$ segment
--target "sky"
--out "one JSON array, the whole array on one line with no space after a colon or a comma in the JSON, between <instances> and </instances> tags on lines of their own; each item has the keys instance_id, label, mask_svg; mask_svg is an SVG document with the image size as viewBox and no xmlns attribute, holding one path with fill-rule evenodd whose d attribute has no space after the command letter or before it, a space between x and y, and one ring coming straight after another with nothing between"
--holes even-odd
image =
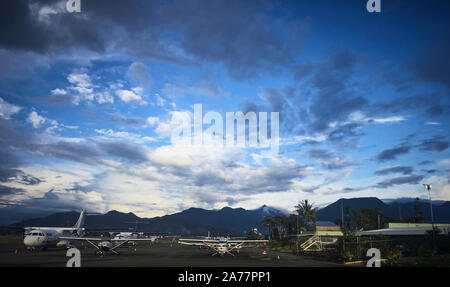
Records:
<instances>
[{"instance_id":1,"label":"sky","mask_svg":"<svg viewBox=\"0 0 450 287\"><path fill-rule=\"evenodd\" d=\"M299 200L308 199L320 208L341 198L368 197L387 199L409 197L428 198L423 183L432 184L432 199L450 200L450 96L450 3L446 1L381 1L381 13L368 13L365 1L207 1L81 0L81 13L68 13L65 0L7 0L0 3L0 224L13 223L30 217L62 211L86 209L92 212L120 211L150 217L174 213L192 207L219 209L226 206L253 209L265 204L291 211ZM279 152L268 157L260 147L173 143L170 137L184 115L192 115L196 104L202 104L203 114L215 111L224 117L227 112L279 112ZM192 123L183 123L183 127L193 128Z\"/></svg>"}]
</instances>

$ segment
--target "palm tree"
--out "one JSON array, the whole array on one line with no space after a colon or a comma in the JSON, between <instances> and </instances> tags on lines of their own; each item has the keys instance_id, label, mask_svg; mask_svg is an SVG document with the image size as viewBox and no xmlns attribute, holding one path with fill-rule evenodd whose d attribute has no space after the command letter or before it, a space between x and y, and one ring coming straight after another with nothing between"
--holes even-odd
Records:
<instances>
[{"instance_id":1,"label":"palm tree","mask_svg":"<svg viewBox=\"0 0 450 287\"><path fill-rule=\"evenodd\" d=\"M308 200L301 200L295 207L295 208L299 216L303 216L306 220L306 221L311 222L313 226L315 226L316 220L316 218L315 220L317 208L314 208L313 205L308 202Z\"/></svg>"}]
</instances>

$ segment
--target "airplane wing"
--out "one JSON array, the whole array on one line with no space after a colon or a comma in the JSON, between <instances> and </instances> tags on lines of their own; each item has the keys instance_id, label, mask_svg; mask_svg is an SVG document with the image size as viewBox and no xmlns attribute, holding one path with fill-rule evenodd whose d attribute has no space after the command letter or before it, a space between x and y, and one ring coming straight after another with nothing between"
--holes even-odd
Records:
<instances>
[{"instance_id":1,"label":"airplane wing","mask_svg":"<svg viewBox=\"0 0 450 287\"><path fill-rule=\"evenodd\" d=\"M83 237L72 237L62 236L58 238L61 239L70 240L93 241L100 241L107 240L103 238L99 238Z\"/></svg>"},{"instance_id":2,"label":"airplane wing","mask_svg":"<svg viewBox=\"0 0 450 287\"><path fill-rule=\"evenodd\" d=\"M61 239L71 240L98 241L102 241L106 240L113 241L154 241L154 239L150 238L126 238L114 239L102 238L84 237L66 237L62 236L64 237L58 237Z\"/></svg>"},{"instance_id":3,"label":"airplane wing","mask_svg":"<svg viewBox=\"0 0 450 287\"><path fill-rule=\"evenodd\" d=\"M210 247L215 244L219 242L218 240L202 239L186 239L180 238L178 241L178 243L185 245L192 246L205 246Z\"/></svg>"},{"instance_id":4,"label":"airplane wing","mask_svg":"<svg viewBox=\"0 0 450 287\"><path fill-rule=\"evenodd\" d=\"M215 243L219 242L219 240L205 239L185 239L182 238L178 239L178 241L193 242L206 242Z\"/></svg>"},{"instance_id":5,"label":"airplane wing","mask_svg":"<svg viewBox=\"0 0 450 287\"><path fill-rule=\"evenodd\" d=\"M154 241L150 238L136 238L124 239L126 238L120 239L110 239L102 238L84 237L59 237L60 239L73 240L85 241L89 243L93 246L98 249L98 246L91 241L107 241L105 240L121 242L119 244L111 248L111 250L114 250L122 246L126 243L128 242L141 241Z\"/></svg>"},{"instance_id":6,"label":"airplane wing","mask_svg":"<svg viewBox=\"0 0 450 287\"><path fill-rule=\"evenodd\" d=\"M85 228L81 228L65 227L26 227L23 229L28 230L52 230L69 231L76 230L78 229L85 230Z\"/></svg>"},{"instance_id":7,"label":"airplane wing","mask_svg":"<svg viewBox=\"0 0 450 287\"><path fill-rule=\"evenodd\" d=\"M231 243L262 243L266 242L267 244L268 240L229 240L226 242Z\"/></svg>"},{"instance_id":8,"label":"airplane wing","mask_svg":"<svg viewBox=\"0 0 450 287\"><path fill-rule=\"evenodd\" d=\"M63 239L67 240L72 241L72 240L85 241L92 245L93 246L98 249L99 247L91 241L100 241L104 240L103 238L99 238L81 237L69 237L61 236L63 237L59 237L59 239Z\"/></svg>"},{"instance_id":9,"label":"airplane wing","mask_svg":"<svg viewBox=\"0 0 450 287\"><path fill-rule=\"evenodd\" d=\"M156 239L148 238L127 238L129 239L123 238L119 238L121 239L111 239L111 241L153 241Z\"/></svg>"},{"instance_id":10,"label":"airplane wing","mask_svg":"<svg viewBox=\"0 0 450 287\"><path fill-rule=\"evenodd\" d=\"M195 242L189 242L179 241L180 244L192 246L205 246L205 243Z\"/></svg>"}]
</instances>

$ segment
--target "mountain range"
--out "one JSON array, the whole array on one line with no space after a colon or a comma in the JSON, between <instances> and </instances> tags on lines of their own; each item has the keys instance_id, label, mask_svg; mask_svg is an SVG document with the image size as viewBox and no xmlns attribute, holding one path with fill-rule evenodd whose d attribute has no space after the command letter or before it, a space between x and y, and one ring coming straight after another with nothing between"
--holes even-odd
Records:
<instances>
[{"instance_id":1,"label":"mountain range","mask_svg":"<svg viewBox=\"0 0 450 287\"><path fill-rule=\"evenodd\" d=\"M362 208L379 208L385 218L401 218L405 219L409 217L413 217L415 215L414 206L417 203L415 199L409 198L403 198L396 200L389 200L383 201L375 197L368 197L366 198L361 198L341 199L321 209L319 209L316 215L316 220L335 222L336 219L341 218L342 214L342 209L347 206L356 211ZM437 223L450 223L450 201L437 201L433 203L433 207L434 221ZM430 205L428 200L420 199L419 202L427 222L431 222L431 218Z\"/></svg>"},{"instance_id":2,"label":"mountain range","mask_svg":"<svg viewBox=\"0 0 450 287\"><path fill-rule=\"evenodd\" d=\"M190 208L181 212L154 218L141 218L132 213L124 213L113 210L101 215L88 215L86 221L86 228L95 229L112 229L131 230L138 221L138 231L164 234L205 235L209 232L214 235L226 235L235 236L244 234L256 227L261 233L267 229L259 223L265 216L286 215L286 211L264 205L259 208L250 210L226 207L219 210L209 210L198 208ZM396 218L405 218L414 216L414 209L415 199L404 199L383 201L374 197L362 198L341 199L317 211L316 217L317 221L328 221L332 222L341 217L342 207L348 206L355 211L364 208L379 208L385 217ZM79 212L72 211L52 214L46 217L31 219L14 224L14 226L72 226L78 218ZM450 201L433 202L433 212L436 223L450 223ZM427 200L419 200L426 220L430 222L430 206Z\"/></svg>"},{"instance_id":3,"label":"mountain range","mask_svg":"<svg viewBox=\"0 0 450 287\"><path fill-rule=\"evenodd\" d=\"M226 207L219 210L207 210L199 208L190 208L181 212L165 216L150 218L141 218L132 213L124 213L113 210L101 215L89 215L86 219L86 228L93 229L117 229L128 230L133 229L137 221L138 223L138 231L151 233L174 234L199 235L205 235L208 233L235 236L244 234L254 228L264 231L266 227L260 226L260 222L265 216L282 215L286 213L275 208L264 205L259 208L252 210L248 210L241 208L234 208ZM46 217L27 220L14 224L14 226L55 226L60 227L73 225L77 220L79 216L79 212L72 211L70 212L62 212L53 214Z\"/></svg>"}]
</instances>

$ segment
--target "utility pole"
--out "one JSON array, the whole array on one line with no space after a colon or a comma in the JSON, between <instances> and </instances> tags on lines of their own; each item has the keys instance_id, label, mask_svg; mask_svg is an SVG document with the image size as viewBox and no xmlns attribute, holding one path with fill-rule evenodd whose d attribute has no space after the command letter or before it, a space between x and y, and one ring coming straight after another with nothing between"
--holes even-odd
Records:
<instances>
[{"instance_id":1,"label":"utility pole","mask_svg":"<svg viewBox=\"0 0 450 287\"><path fill-rule=\"evenodd\" d=\"M429 184L424 184L425 188L428 190L429 194L430 208L431 216L432 226L434 230L434 221L433 208L431 194L431 185Z\"/></svg>"},{"instance_id":2,"label":"utility pole","mask_svg":"<svg viewBox=\"0 0 450 287\"><path fill-rule=\"evenodd\" d=\"M435 231L434 220L433 209L431 195L431 185L429 184L423 184L426 189L427 189L429 193L430 207L431 216L432 228L433 248L433 252L434 252L436 247L435 242Z\"/></svg>"},{"instance_id":3,"label":"utility pole","mask_svg":"<svg viewBox=\"0 0 450 287\"><path fill-rule=\"evenodd\" d=\"M341 232L344 232L344 218L343 203L344 199L341 199L341 230L342 228ZM345 236L342 237L343 245L343 251L345 251Z\"/></svg>"},{"instance_id":4,"label":"utility pole","mask_svg":"<svg viewBox=\"0 0 450 287\"><path fill-rule=\"evenodd\" d=\"M297 209L297 228L296 241L297 257L299 253L299 213Z\"/></svg>"}]
</instances>

